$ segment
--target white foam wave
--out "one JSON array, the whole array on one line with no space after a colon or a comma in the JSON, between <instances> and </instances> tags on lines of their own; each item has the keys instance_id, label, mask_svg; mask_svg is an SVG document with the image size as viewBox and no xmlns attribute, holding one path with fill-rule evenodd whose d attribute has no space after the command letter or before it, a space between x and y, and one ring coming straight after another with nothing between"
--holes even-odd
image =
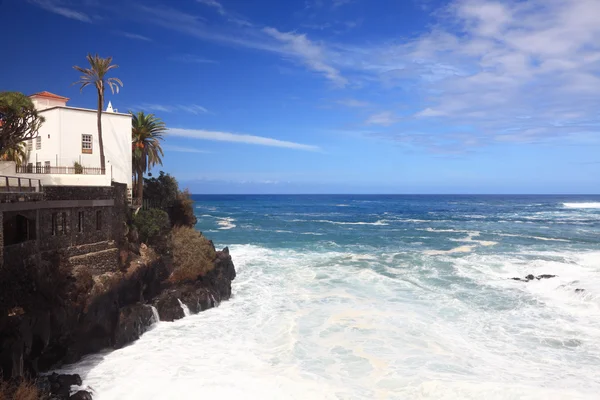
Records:
<instances>
[{"instance_id":1,"label":"white foam wave","mask_svg":"<svg viewBox=\"0 0 600 400\"><path fill-rule=\"evenodd\" d=\"M338 225L368 225L379 226L383 226L390 225L385 221L387 220L379 220L375 222L344 222L325 220L315 220L310 222L326 223Z\"/></svg>"},{"instance_id":2,"label":"white foam wave","mask_svg":"<svg viewBox=\"0 0 600 400\"><path fill-rule=\"evenodd\" d=\"M336 204L336 207L348 207L351 205L345 204Z\"/></svg>"},{"instance_id":3,"label":"white foam wave","mask_svg":"<svg viewBox=\"0 0 600 400\"><path fill-rule=\"evenodd\" d=\"M600 208L600 202L583 202L579 203L563 203L564 208L573 208L592 209L596 209Z\"/></svg>"},{"instance_id":4,"label":"white foam wave","mask_svg":"<svg viewBox=\"0 0 600 400\"><path fill-rule=\"evenodd\" d=\"M225 217L223 218L219 218L219 219L216 224L220 226L219 230L227 230L235 228L237 226L233 223L235 219L229 217Z\"/></svg>"},{"instance_id":5,"label":"white foam wave","mask_svg":"<svg viewBox=\"0 0 600 400\"><path fill-rule=\"evenodd\" d=\"M250 245L234 245L230 247L238 274L233 284L233 298L217 308L173 322L158 324L133 345L108 353L92 356L63 372L78 372L96 392L95 400L190 398L269 399L595 399L600 389L596 368L600 361L600 312L593 295L600 292L600 253L541 252L505 255L467 252L461 257L423 257L415 251L361 252L345 248L335 251L271 249ZM507 279L527 274L557 273L559 278L524 283ZM574 294L575 287L587 289Z\"/></svg>"},{"instance_id":6,"label":"white foam wave","mask_svg":"<svg viewBox=\"0 0 600 400\"><path fill-rule=\"evenodd\" d=\"M512 237L517 237L526 238L544 241L553 241L564 242L568 242L570 241L566 239L554 238L542 237L536 236L524 235L516 234L498 233L497 236Z\"/></svg>"}]
</instances>

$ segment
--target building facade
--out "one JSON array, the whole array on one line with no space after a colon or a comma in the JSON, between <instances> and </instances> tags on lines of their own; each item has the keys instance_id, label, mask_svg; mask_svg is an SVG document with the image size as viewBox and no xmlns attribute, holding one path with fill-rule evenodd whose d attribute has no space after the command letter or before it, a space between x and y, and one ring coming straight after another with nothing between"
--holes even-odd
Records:
<instances>
[{"instance_id":1,"label":"building facade","mask_svg":"<svg viewBox=\"0 0 600 400\"><path fill-rule=\"evenodd\" d=\"M37 137L26 142L28 158L24 165L16 167L15 173L19 175L42 177L42 183L46 186L109 186L114 182L126 184L130 194L132 186L131 127L131 115L115 111L110 104L106 111L102 112L102 128L106 166L105 170L101 170L96 110L71 107L67 106L68 98L45 92L41 92L30 96L39 114L45 118Z\"/></svg>"}]
</instances>

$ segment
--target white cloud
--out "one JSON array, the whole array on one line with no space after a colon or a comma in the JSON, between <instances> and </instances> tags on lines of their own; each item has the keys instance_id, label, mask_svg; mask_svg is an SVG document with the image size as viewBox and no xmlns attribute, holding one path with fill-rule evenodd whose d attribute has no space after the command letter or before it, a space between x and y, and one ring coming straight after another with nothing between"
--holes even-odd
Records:
<instances>
[{"instance_id":1,"label":"white cloud","mask_svg":"<svg viewBox=\"0 0 600 400\"><path fill-rule=\"evenodd\" d=\"M357 100L357 99L348 98L346 99L341 99L336 101L336 103L347 107L356 108L362 108L369 107L371 104L369 102Z\"/></svg>"},{"instance_id":2,"label":"white cloud","mask_svg":"<svg viewBox=\"0 0 600 400\"><path fill-rule=\"evenodd\" d=\"M281 32L274 28L268 27L263 29L264 32L285 44L291 55L295 55L311 69L321 73L338 86L344 87L348 82L340 73L338 70L327 63L325 54L320 46L312 42L303 34Z\"/></svg>"},{"instance_id":3,"label":"white cloud","mask_svg":"<svg viewBox=\"0 0 600 400\"><path fill-rule=\"evenodd\" d=\"M29 0L29 2L38 6L48 11L62 16L71 19L77 20L83 22L91 23L92 21L88 15L84 13L64 6L62 0Z\"/></svg>"},{"instance_id":4,"label":"white cloud","mask_svg":"<svg viewBox=\"0 0 600 400\"><path fill-rule=\"evenodd\" d=\"M136 110L151 111L165 112L169 113L181 110L195 115L209 113L209 112L206 108L199 105L194 104L188 105L175 105L175 106L159 104L151 103L143 103L132 107Z\"/></svg>"},{"instance_id":5,"label":"white cloud","mask_svg":"<svg viewBox=\"0 0 600 400\"><path fill-rule=\"evenodd\" d=\"M136 40L147 41L152 41L151 39L145 36L133 33L127 32L120 32L118 33L125 37Z\"/></svg>"},{"instance_id":6,"label":"white cloud","mask_svg":"<svg viewBox=\"0 0 600 400\"><path fill-rule=\"evenodd\" d=\"M195 139L217 141L240 143L274 147L287 148L300 150L317 152L322 150L317 146L303 144L264 137L251 135L225 132L176 128L171 128L167 131L170 135Z\"/></svg>"},{"instance_id":7,"label":"white cloud","mask_svg":"<svg viewBox=\"0 0 600 400\"><path fill-rule=\"evenodd\" d=\"M219 14L223 15L227 14L224 8L218 1L214 0L196 0L197 2L208 6L216 9Z\"/></svg>"},{"instance_id":8,"label":"white cloud","mask_svg":"<svg viewBox=\"0 0 600 400\"><path fill-rule=\"evenodd\" d=\"M202 57L190 54L177 54L179 55L174 55L170 57L169 56L169 60L174 61L187 63L208 64L217 64L218 62L214 60L207 59Z\"/></svg>"},{"instance_id":9,"label":"white cloud","mask_svg":"<svg viewBox=\"0 0 600 400\"><path fill-rule=\"evenodd\" d=\"M162 147L163 149L164 150L168 152L179 152L188 153L207 154L211 152L207 151L194 148L181 146L164 144Z\"/></svg>"},{"instance_id":10,"label":"white cloud","mask_svg":"<svg viewBox=\"0 0 600 400\"><path fill-rule=\"evenodd\" d=\"M399 118L393 113L389 111L386 111L378 113L372 115L367 119L365 123L370 125L374 125L389 126L394 124L399 121Z\"/></svg>"},{"instance_id":11,"label":"white cloud","mask_svg":"<svg viewBox=\"0 0 600 400\"><path fill-rule=\"evenodd\" d=\"M329 44L325 51L331 64L347 75L349 70L363 75L365 84L370 85L377 80L391 89L399 88L398 92L413 105L421 106L414 113L414 119L402 119L409 124L421 124L423 129L442 127L436 135L428 136L427 140L438 144L469 147L498 141L529 143L562 139L571 141L586 137L599 130L600 88L600 26L597 22L600 11L600 2L596 0L532 0L524 1L456 0L442 10L437 10L433 15L438 17L438 23L419 37L394 44L355 46ZM370 123L389 123L389 114L371 116ZM460 135L450 138L454 131L461 131ZM389 137L397 140L397 135L390 131Z\"/></svg>"},{"instance_id":12,"label":"white cloud","mask_svg":"<svg viewBox=\"0 0 600 400\"><path fill-rule=\"evenodd\" d=\"M203 113L208 113L209 111L205 108L201 106L193 104L187 106L181 105L177 106L181 109L187 112L197 115Z\"/></svg>"},{"instance_id":13,"label":"white cloud","mask_svg":"<svg viewBox=\"0 0 600 400\"><path fill-rule=\"evenodd\" d=\"M353 2L353 0L332 0L332 7L335 8L341 7L341 6L349 4Z\"/></svg>"}]
</instances>

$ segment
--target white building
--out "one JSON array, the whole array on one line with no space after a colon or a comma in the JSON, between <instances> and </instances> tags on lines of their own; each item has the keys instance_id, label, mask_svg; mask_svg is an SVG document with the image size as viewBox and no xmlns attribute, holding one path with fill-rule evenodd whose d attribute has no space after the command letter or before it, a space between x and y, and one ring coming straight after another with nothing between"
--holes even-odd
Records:
<instances>
[{"instance_id":1,"label":"white building","mask_svg":"<svg viewBox=\"0 0 600 400\"><path fill-rule=\"evenodd\" d=\"M116 112L110 103L106 111L102 112L102 125L106 170L100 170L100 157L97 124L97 110L71 107L66 105L69 99L47 92L41 92L30 96L39 114L45 118L37 138L26 142L29 155L26 165L16 168L17 175L41 179L44 185L108 186L113 182L126 183L131 194L132 180L131 133L132 128L131 115Z\"/></svg>"}]
</instances>

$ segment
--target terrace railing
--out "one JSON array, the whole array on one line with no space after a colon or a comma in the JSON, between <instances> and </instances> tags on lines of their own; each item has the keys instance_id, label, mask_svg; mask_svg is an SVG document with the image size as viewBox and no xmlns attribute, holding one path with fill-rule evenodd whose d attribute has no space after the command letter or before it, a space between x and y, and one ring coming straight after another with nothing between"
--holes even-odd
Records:
<instances>
[{"instance_id":1,"label":"terrace railing","mask_svg":"<svg viewBox=\"0 0 600 400\"><path fill-rule=\"evenodd\" d=\"M16 173L41 174L72 174L95 175L105 175L106 170L102 168L90 167L80 167L52 166L44 166L22 165L16 165Z\"/></svg>"},{"instance_id":2,"label":"terrace railing","mask_svg":"<svg viewBox=\"0 0 600 400\"><path fill-rule=\"evenodd\" d=\"M43 196L43 187L40 179L9 176L0 176L0 202L25 201L34 201L41 200Z\"/></svg>"}]
</instances>

